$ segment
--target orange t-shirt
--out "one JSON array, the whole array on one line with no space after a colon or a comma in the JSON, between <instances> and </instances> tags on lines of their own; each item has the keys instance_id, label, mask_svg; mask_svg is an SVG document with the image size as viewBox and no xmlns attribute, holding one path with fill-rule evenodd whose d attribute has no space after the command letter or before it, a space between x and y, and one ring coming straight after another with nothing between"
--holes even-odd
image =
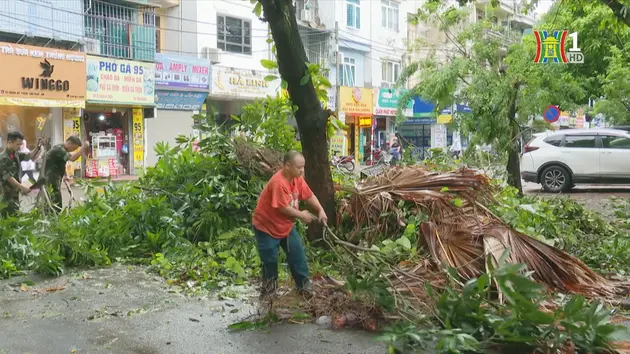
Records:
<instances>
[{"instance_id":1,"label":"orange t-shirt","mask_svg":"<svg viewBox=\"0 0 630 354\"><path fill-rule=\"evenodd\" d=\"M282 214L278 209L289 206L299 209L299 201L306 200L312 197L313 193L305 181L303 177L294 178L291 184L284 175L282 171L275 173L263 190L258 201L256 208L253 215L253 226L260 231L264 232L275 238L284 238L288 236L292 229L294 220Z\"/></svg>"}]
</instances>

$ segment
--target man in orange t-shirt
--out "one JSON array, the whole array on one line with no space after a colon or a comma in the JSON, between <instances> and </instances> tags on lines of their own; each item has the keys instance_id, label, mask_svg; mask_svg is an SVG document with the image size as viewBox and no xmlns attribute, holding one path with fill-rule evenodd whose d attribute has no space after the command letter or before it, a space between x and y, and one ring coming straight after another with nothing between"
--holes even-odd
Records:
<instances>
[{"instance_id":1,"label":"man in orange t-shirt","mask_svg":"<svg viewBox=\"0 0 630 354\"><path fill-rule=\"evenodd\" d=\"M298 291L303 292L308 292L309 283L308 267L304 250L300 237L294 225L294 220L299 219L308 224L316 220L325 224L327 220L327 216L318 200L309 187L303 177L305 162L303 155L299 152L291 151L285 155L283 168L272 177L262 192L253 215L253 225L258 247L259 255L262 263L263 283L262 296L269 295L276 291L278 274L278 257L279 247L282 247L287 256L287 260ZM306 205L316 212L317 217L306 210L299 211L299 201L305 201Z\"/></svg>"}]
</instances>

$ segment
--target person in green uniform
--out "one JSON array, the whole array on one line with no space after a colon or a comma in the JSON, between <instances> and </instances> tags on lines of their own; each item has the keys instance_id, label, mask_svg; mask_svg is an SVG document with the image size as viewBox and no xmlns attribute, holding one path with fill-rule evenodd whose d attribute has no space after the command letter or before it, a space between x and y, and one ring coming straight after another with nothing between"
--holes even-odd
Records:
<instances>
[{"instance_id":1,"label":"person in green uniform","mask_svg":"<svg viewBox=\"0 0 630 354\"><path fill-rule=\"evenodd\" d=\"M24 154L19 152L24 142L24 136L19 131L10 131L7 136L7 143L5 149L0 155L0 174L1 178L0 189L1 200L0 211L0 215L5 218L15 215L19 210L20 205L19 198L20 193L29 194L31 190L20 182L21 168L21 160L30 160L30 154Z\"/></svg>"},{"instance_id":2,"label":"person in green uniform","mask_svg":"<svg viewBox=\"0 0 630 354\"><path fill-rule=\"evenodd\" d=\"M62 181L65 175L66 167L66 163L70 161L74 162L80 157L89 146L87 141L82 145L80 139L74 135L68 138L64 143L53 146L45 155L43 177L44 181L37 184L45 184L52 192L50 199L54 207L60 211L63 207L61 188Z\"/></svg>"}]
</instances>

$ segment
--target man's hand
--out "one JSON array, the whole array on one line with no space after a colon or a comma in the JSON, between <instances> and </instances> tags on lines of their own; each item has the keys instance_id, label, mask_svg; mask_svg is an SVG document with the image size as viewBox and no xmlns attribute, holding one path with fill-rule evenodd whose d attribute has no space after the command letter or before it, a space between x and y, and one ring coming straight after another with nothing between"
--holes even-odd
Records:
<instances>
[{"instance_id":1,"label":"man's hand","mask_svg":"<svg viewBox=\"0 0 630 354\"><path fill-rule=\"evenodd\" d=\"M86 140L83 144L83 149L87 149L91 146L90 145L89 141Z\"/></svg>"},{"instance_id":2,"label":"man's hand","mask_svg":"<svg viewBox=\"0 0 630 354\"><path fill-rule=\"evenodd\" d=\"M327 225L327 222L328 218L324 210L323 209L319 212L318 217L318 221L323 225Z\"/></svg>"},{"instance_id":3,"label":"man's hand","mask_svg":"<svg viewBox=\"0 0 630 354\"><path fill-rule=\"evenodd\" d=\"M25 195L26 195L30 194L31 190L30 188L23 185L20 185L20 188L19 188L21 192Z\"/></svg>"},{"instance_id":4,"label":"man's hand","mask_svg":"<svg viewBox=\"0 0 630 354\"><path fill-rule=\"evenodd\" d=\"M316 217L308 211L306 210L304 210L300 212L299 219L306 224L309 224L315 220L316 220Z\"/></svg>"}]
</instances>

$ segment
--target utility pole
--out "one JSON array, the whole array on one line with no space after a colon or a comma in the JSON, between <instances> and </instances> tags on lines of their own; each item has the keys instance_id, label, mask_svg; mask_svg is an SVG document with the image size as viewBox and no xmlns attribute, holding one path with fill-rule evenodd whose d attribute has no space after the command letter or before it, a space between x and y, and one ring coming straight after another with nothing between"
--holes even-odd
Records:
<instances>
[{"instance_id":1,"label":"utility pole","mask_svg":"<svg viewBox=\"0 0 630 354\"><path fill-rule=\"evenodd\" d=\"M335 79L336 84L335 93L335 109L337 118L340 119L341 117L341 112L340 93L341 83L339 79L340 75L340 71L341 65L340 66L341 57L339 43L339 28L338 21L335 21L334 38L335 57L336 69L335 73L337 77ZM350 138L346 137L346 142L349 146L350 142ZM346 151L342 151L341 154L342 156L346 155ZM345 115L344 117L344 124L345 122Z\"/></svg>"}]
</instances>

